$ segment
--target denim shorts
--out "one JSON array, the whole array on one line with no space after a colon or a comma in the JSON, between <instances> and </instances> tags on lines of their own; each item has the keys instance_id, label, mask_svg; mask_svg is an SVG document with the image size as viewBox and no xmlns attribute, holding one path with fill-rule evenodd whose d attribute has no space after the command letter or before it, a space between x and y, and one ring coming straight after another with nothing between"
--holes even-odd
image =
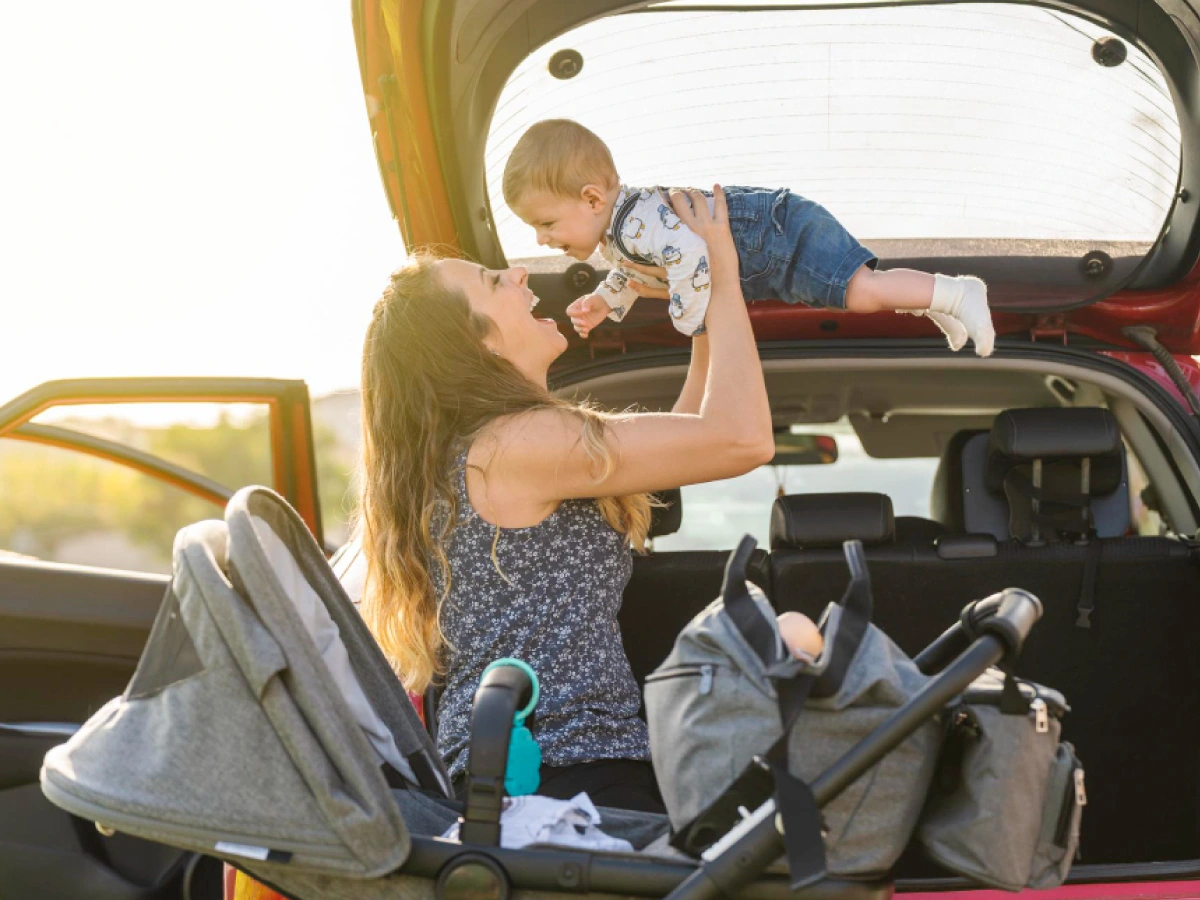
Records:
<instances>
[{"instance_id":1,"label":"denim shorts","mask_svg":"<svg viewBox=\"0 0 1200 900\"><path fill-rule=\"evenodd\" d=\"M846 309L846 284L863 264L875 268L877 258L864 247L822 206L789 191L741 187L726 187L731 232L739 255L741 285L746 301L776 299L820 308Z\"/></svg>"}]
</instances>

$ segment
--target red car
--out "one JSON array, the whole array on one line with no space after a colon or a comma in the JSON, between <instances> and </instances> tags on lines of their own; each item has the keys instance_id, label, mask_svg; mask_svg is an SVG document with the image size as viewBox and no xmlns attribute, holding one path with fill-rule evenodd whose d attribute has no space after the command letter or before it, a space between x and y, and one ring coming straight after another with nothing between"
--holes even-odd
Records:
<instances>
[{"instance_id":1,"label":"red car","mask_svg":"<svg viewBox=\"0 0 1200 900\"><path fill-rule=\"evenodd\" d=\"M681 625L716 595L726 554L744 531L760 536L763 578L775 603L817 610L845 586L837 542L862 535L833 515L815 523L805 542L770 536L770 510L778 496L866 491L887 495L896 516L865 546L876 592L876 622L910 653L929 642L967 601L1016 585L1039 595L1047 610L1020 659L1020 673L1063 691L1073 707L1063 726L1088 771L1081 853L1060 898L1193 897L1200 864L1200 574L1193 537L1200 531L1200 294L1200 91L1200 9L1190 0L962 3L631 3L608 0L356 0L352 8L367 109L385 189L408 246L445 244L492 267L526 265L541 306L565 324L564 307L603 277L599 259L580 264L545 253L503 202L498 183L506 155L525 127L544 117L575 117L610 143L621 175L632 184L756 184L789 188L823 203L880 257L880 266L979 275L987 281L1000 341L991 359L953 352L925 319L893 315L844 315L768 302L751 308L779 437L774 463L737 480L685 488L646 556L637 558L621 619L628 654L639 679L664 657ZM127 840L121 846L43 804L35 786L41 752L129 678L163 581L0 558L0 882L39 896L182 896L188 870L213 876L209 863ZM1042 407L1058 447L1072 437L1054 410L1106 408L1122 434L1109 476L1085 483L1069 454L1049 477L1086 496L1087 539L1047 542L988 468L986 433L1004 409ZM552 387L613 408L669 406L682 381L688 351L660 304L644 299L621 324L605 323L560 358ZM303 510L307 444L302 412L280 427L282 487ZM895 891L910 893L978 891L913 853L895 869ZM29 401L0 408L0 437L31 439ZM269 896L243 877L230 877L226 897Z\"/></svg>"}]
</instances>

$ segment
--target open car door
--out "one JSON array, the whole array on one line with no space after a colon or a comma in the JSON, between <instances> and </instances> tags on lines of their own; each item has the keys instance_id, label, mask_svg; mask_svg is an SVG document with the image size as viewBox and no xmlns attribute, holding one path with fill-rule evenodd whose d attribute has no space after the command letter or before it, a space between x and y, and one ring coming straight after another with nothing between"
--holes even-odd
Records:
<instances>
[{"instance_id":1,"label":"open car door","mask_svg":"<svg viewBox=\"0 0 1200 900\"><path fill-rule=\"evenodd\" d=\"M129 683L168 583L167 574L55 562L0 547L0 892L6 897L37 897L46 900L210 900L222 895L218 862L120 834L102 835L92 823L69 816L43 799L38 780L42 757ZM177 378L69 380L45 383L0 407L0 483L10 462L9 481L31 447L52 448L60 463L64 456L106 461L103 465L189 495L186 510L208 509L195 518L220 517L225 502L242 484L224 483L138 446L73 427L43 422L59 407L104 404L191 403L257 409L258 434L269 442L262 457L270 485L298 510L320 543L322 536L308 390L304 382L266 379ZM76 486L56 473L71 471L60 464L48 467L44 459L23 470L32 474L30 488L50 497ZM151 502L136 509L147 524L162 511ZM0 488L0 508L21 493Z\"/></svg>"}]
</instances>

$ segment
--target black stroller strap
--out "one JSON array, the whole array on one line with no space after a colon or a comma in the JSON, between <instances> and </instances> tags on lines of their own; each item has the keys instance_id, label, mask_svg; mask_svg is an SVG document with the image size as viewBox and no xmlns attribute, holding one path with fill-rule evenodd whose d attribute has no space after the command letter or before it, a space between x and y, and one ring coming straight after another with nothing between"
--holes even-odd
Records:
<instances>
[{"instance_id":1,"label":"black stroller strap","mask_svg":"<svg viewBox=\"0 0 1200 900\"><path fill-rule=\"evenodd\" d=\"M789 739L802 713L816 680L809 674L800 674L791 678L775 681L783 732L762 757L756 757L725 791L692 821L678 830L672 838L671 846L697 857L739 823L744 816L757 809L773 796L783 829L783 839L793 890L820 881L826 873L826 858L821 814L809 784L791 774L788 764Z\"/></svg>"},{"instance_id":2,"label":"black stroller strap","mask_svg":"<svg viewBox=\"0 0 1200 900\"><path fill-rule=\"evenodd\" d=\"M406 759L416 775L419 787L429 790L431 785L436 789L441 788L435 771L424 754L418 752L409 755ZM386 768L395 771L390 765ZM390 786L396 786L389 781Z\"/></svg>"},{"instance_id":3,"label":"black stroller strap","mask_svg":"<svg viewBox=\"0 0 1200 900\"><path fill-rule=\"evenodd\" d=\"M819 881L825 876L827 866L821 814L810 786L789 771L788 750L791 736L816 680L810 675L802 674L792 678L775 682L783 732L767 753L767 759L773 776L776 807L783 826L783 840L788 863L792 890L798 890Z\"/></svg>"}]
</instances>

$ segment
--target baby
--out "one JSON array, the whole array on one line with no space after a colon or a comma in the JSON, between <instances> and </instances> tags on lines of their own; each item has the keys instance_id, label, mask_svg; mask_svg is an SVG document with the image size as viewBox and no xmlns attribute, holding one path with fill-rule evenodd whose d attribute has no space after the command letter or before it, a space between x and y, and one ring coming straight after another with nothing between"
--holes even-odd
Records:
<instances>
[{"instance_id":1,"label":"baby","mask_svg":"<svg viewBox=\"0 0 1200 900\"><path fill-rule=\"evenodd\" d=\"M706 243L679 220L662 188L633 188L621 184L610 151L597 135L573 121L556 119L536 123L518 140L503 172L503 194L510 208L536 231L539 244L554 247L579 260L587 260L598 247L612 270L595 292L573 302L567 311L577 332L584 337L606 317L620 322L639 295L629 281L668 288L670 315L676 328L686 335L702 335L711 286ZM748 301L771 299L854 312L893 311L927 316L944 332L952 350L960 350L970 337L980 357L992 354L994 335L985 286L979 278L936 275L905 269L875 271L876 258L821 206L789 191L725 187L732 235L738 251L743 294ZM666 282L659 281L627 265L631 263L666 268Z\"/></svg>"}]
</instances>

